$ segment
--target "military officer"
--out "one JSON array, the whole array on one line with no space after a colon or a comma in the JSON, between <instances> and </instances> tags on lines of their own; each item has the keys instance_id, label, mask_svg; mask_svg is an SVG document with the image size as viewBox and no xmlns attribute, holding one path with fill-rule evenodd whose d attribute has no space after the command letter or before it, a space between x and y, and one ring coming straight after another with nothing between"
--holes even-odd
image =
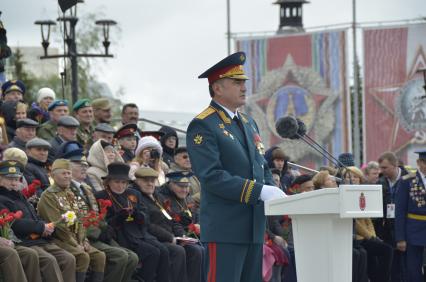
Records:
<instances>
[{"instance_id":1,"label":"military officer","mask_svg":"<svg viewBox=\"0 0 426 282\"><path fill-rule=\"evenodd\" d=\"M90 263L92 273L91 278L92 282L99 282L103 280L105 263L105 254L91 246L86 236L85 230L80 222L77 219L74 223L68 224L63 224L59 223L55 225L54 242L60 247L74 255L76 259L76 282L84 282L86 274ZM63 215L67 212L74 212L80 218L79 206L81 199L76 197L70 188L71 180L71 164L69 160L63 159L56 159L52 165L52 177L54 182L42 195L38 204L38 211L41 217L49 222L60 222Z\"/></svg>"},{"instance_id":2,"label":"military officer","mask_svg":"<svg viewBox=\"0 0 426 282\"><path fill-rule=\"evenodd\" d=\"M1 91L2 96L1 97L2 101L23 101L23 95L25 94L26 90L25 84L20 80L9 80L2 84L1 87L2 93Z\"/></svg>"},{"instance_id":3,"label":"military officer","mask_svg":"<svg viewBox=\"0 0 426 282\"><path fill-rule=\"evenodd\" d=\"M93 123L94 119L93 110L91 105L91 101L88 99L80 99L74 104L72 109L75 116L80 123L80 125L77 131L77 140L83 147L85 152L87 152L92 144L92 136L94 129Z\"/></svg>"},{"instance_id":4,"label":"military officer","mask_svg":"<svg viewBox=\"0 0 426 282\"><path fill-rule=\"evenodd\" d=\"M55 137L57 132L57 125L59 121L60 118L69 114L68 105L68 101L66 100L55 100L55 101L51 103L48 107L49 116L49 120L41 125L38 129L37 134L37 136L43 139L48 140L49 140Z\"/></svg>"},{"instance_id":5,"label":"military officer","mask_svg":"<svg viewBox=\"0 0 426 282\"><path fill-rule=\"evenodd\" d=\"M265 229L264 201L287 196L278 187L272 186L274 182L262 152L263 145L255 121L250 117L237 110L245 104L245 81L249 78L244 74L245 53L237 52L224 59L203 73L198 78L208 78L210 95L212 99L210 106L193 119L188 127L187 140L187 146L194 172L201 182L201 209L200 213L201 235L201 240L208 244L209 261L208 278L218 281L262 281L262 246Z\"/></svg>"},{"instance_id":6,"label":"military officer","mask_svg":"<svg viewBox=\"0 0 426 282\"><path fill-rule=\"evenodd\" d=\"M419 156L417 160L417 169L416 173L411 173L402 177L402 181L399 182L396 196L395 219L395 236L397 244L397 249L407 253L407 274L409 282L423 282L422 268L423 264L423 253L426 246L426 150L421 150L416 152Z\"/></svg>"}]
</instances>

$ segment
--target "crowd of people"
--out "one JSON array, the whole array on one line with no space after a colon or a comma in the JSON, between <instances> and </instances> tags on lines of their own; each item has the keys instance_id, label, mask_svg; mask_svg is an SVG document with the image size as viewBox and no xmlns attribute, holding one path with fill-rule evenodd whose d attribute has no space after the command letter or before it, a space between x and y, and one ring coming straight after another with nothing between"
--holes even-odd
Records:
<instances>
[{"instance_id":1,"label":"crowd of people","mask_svg":"<svg viewBox=\"0 0 426 282\"><path fill-rule=\"evenodd\" d=\"M180 146L176 130L165 125L157 131L143 131L138 128L139 110L136 104L126 104L122 107L120 124L114 128L112 121L112 105L108 98L82 99L71 105L66 100L58 99L51 88L42 88L38 92L32 105L24 104L25 86L22 81L14 80L2 84L0 112L2 158L0 162L0 262L1 279L5 281L170 281L206 281L206 249L200 237L199 209L201 202L201 184L193 171L186 147ZM395 222L398 217L398 203L403 203L403 196L397 188L412 180L413 176L392 152L385 152L377 159L357 168L350 153L340 154L341 167L321 167L316 174L297 171L288 166L289 159L281 147L272 147L263 154L276 185L289 195L327 188L337 188L340 183L362 184L382 184L383 190L384 218L354 220L353 253L353 282L418 281L420 267L406 256L405 234ZM291 219L286 215L268 217L263 250L263 281L297 281L295 257L297 250L293 243ZM419 207L424 207L424 185L418 196ZM426 153L419 155L418 164L426 167Z\"/></svg>"}]
</instances>

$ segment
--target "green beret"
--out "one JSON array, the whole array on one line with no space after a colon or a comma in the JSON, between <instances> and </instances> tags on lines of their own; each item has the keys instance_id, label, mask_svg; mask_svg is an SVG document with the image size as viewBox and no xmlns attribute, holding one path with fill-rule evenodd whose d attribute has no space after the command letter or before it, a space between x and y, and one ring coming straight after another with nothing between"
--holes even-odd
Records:
<instances>
[{"instance_id":1,"label":"green beret","mask_svg":"<svg viewBox=\"0 0 426 282\"><path fill-rule=\"evenodd\" d=\"M79 100L74 104L72 109L73 109L74 112L76 112L80 109L83 108L92 106L91 105L91 101L88 99L81 99Z\"/></svg>"}]
</instances>

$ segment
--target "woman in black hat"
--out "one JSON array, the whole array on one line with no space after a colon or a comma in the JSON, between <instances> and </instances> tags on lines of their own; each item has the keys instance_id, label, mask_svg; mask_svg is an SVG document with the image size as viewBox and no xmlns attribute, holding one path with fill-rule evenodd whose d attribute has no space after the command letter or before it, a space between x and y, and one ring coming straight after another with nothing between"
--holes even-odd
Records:
<instances>
[{"instance_id":1,"label":"woman in black hat","mask_svg":"<svg viewBox=\"0 0 426 282\"><path fill-rule=\"evenodd\" d=\"M146 282L155 281L160 282L169 281L169 259L168 254L164 254L155 242L156 238L147 232L147 226L149 223L149 219L145 212L145 208L142 205L140 192L131 189L127 189L129 178L129 167L126 163L114 162L108 165L108 174L103 178L105 190L96 193L96 199L108 199L112 201L112 206L108 208L106 219L109 225L113 227L115 239L120 245L133 251L138 255L142 267L137 272L139 278Z\"/></svg>"}]
</instances>

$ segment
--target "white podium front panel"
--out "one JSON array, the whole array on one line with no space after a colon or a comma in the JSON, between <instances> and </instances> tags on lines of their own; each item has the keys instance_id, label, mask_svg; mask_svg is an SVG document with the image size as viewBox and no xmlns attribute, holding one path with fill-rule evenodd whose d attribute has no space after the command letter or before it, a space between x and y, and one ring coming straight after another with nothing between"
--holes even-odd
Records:
<instances>
[{"instance_id":1,"label":"white podium front panel","mask_svg":"<svg viewBox=\"0 0 426 282\"><path fill-rule=\"evenodd\" d=\"M366 218L383 217L382 185L342 185L338 187L340 191L339 196L340 216L343 218Z\"/></svg>"}]
</instances>

